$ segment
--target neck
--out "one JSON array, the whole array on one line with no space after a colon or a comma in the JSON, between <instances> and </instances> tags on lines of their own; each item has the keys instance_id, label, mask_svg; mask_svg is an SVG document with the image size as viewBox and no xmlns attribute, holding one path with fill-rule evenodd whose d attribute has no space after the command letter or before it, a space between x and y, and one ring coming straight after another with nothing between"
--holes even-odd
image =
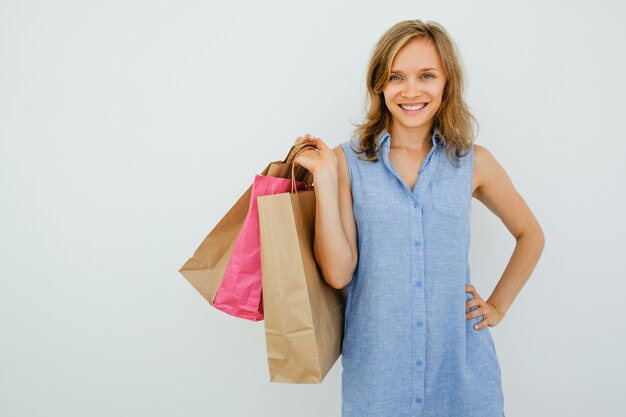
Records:
<instances>
[{"instance_id":1,"label":"neck","mask_svg":"<svg viewBox=\"0 0 626 417\"><path fill-rule=\"evenodd\" d=\"M431 130L432 124L411 128L407 128L400 126L392 126L389 132L391 141L390 146L391 148L400 147L420 152L421 151L428 151L432 146Z\"/></svg>"}]
</instances>

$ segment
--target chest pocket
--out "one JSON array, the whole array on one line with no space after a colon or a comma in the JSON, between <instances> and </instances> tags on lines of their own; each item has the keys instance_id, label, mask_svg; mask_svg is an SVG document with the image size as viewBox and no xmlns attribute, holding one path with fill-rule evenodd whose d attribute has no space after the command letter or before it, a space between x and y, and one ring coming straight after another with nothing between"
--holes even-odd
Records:
<instances>
[{"instance_id":1,"label":"chest pocket","mask_svg":"<svg viewBox=\"0 0 626 417\"><path fill-rule=\"evenodd\" d=\"M445 215L453 217L460 217L467 209L468 202L465 193L465 188L462 180L458 178L445 178L438 179L430 183L431 190L431 202L434 210Z\"/></svg>"}]
</instances>

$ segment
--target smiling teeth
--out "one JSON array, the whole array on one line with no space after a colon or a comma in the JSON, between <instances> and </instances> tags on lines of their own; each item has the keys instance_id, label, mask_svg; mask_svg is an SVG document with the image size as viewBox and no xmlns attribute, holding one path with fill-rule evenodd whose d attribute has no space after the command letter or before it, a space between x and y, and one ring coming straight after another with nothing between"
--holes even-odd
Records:
<instances>
[{"instance_id":1,"label":"smiling teeth","mask_svg":"<svg viewBox=\"0 0 626 417\"><path fill-rule=\"evenodd\" d=\"M401 107L407 110L418 110L424 107L425 107L426 103L423 104L414 106L399 105Z\"/></svg>"}]
</instances>

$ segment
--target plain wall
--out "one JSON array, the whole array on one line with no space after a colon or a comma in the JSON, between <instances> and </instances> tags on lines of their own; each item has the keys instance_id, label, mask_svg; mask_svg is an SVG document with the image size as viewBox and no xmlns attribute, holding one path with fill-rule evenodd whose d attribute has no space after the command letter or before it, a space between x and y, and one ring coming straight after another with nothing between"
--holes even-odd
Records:
<instances>
[{"instance_id":1,"label":"plain wall","mask_svg":"<svg viewBox=\"0 0 626 417\"><path fill-rule=\"evenodd\" d=\"M543 227L547 243L536 269L503 320L491 330L501 361L506 417L545 416L624 416L623 390L626 338L622 317L626 287L624 268L626 149L623 121L626 108L624 4L617 1L444 1L440 2L320 1L67 1L1 0L0 5L0 407L1 416L339 416L341 407L341 365L339 359L322 384L298 385L269 383L263 323L236 319L211 307L177 271L267 163L284 157L297 136L309 132L333 147L346 140L363 116L366 66L375 43L392 24L405 19L435 20L445 26L458 45L467 74L466 101L481 124L477 141L495 155ZM516 242L500 220L476 199L472 206L471 270L477 290L486 300L504 269Z\"/></svg>"}]
</instances>

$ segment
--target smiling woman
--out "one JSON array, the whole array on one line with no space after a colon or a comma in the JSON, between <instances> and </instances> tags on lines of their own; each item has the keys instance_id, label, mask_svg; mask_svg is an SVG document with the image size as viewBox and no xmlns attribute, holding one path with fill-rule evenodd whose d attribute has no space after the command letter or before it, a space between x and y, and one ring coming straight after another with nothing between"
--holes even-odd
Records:
<instances>
[{"instance_id":1,"label":"smiling woman","mask_svg":"<svg viewBox=\"0 0 626 417\"><path fill-rule=\"evenodd\" d=\"M421 125L425 120L432 119L441 105L444 90L446 83L446 76L440 69L442 65L436 47L429 38L416 37L411 40L399 51L395 57L388 82L383 91L385 104L396 121L396 128L410 128ZM411 146L410 142L403 144L401 138L394 143L398 146ZM428 66L420 69L422 64L427 64ZM419 60L414 58L419 56Z\"/></svg>"},{"instance_id":2,"label":"smiling woman","mask_svg":"<svg viewBox=\"0 0 626 417\"><path fill-rule=\"evenodd\" d=\"M405 129L414 130L419 126L428 126L432 134L432 126L437 126L446 140L446 151L452 163L467 153L473 142L473 127L477 124L463 97L465 78L462 64L453 39L440 24L431 21L424 23L418 19L400 23L389 29L376 45L368 67L367 83L369 107L364 122L358 125L354 136L358 138L358 152L365 154L360 158L373 161L378 160L375 139L383 129L395 134L393 143L404 150L419 150L421 145L428 145L428 141L424 139L428 132L422 132L420 141L411 140L411 136L401 132ZM421 26L419 30L412 28L411 24ZM395 132L392 132L392 123L395 119Z\"/></svg>"},{"instance_id":3,"label":"smiling woman","mask_svg":"<svg viewBox=\"0 0 626 417\"><path fill-rule=\"evenodd\" d=\"M500 365L489 329L499 323L537 262L543 247L543 232L501 166L485 148L474 144L473 118L463 98L463 74L458 53L450 36L439 23L408 19L391 27L376 45L368 67L367 82L369 108L364 122L358 126L353 137L332 150L319 138L314 138L317 149L302 152L295 161L313 173L316 192L315 256L328 283L337 289L348 286L342 347L342 417L368 417L426 415L436 417L505 417ZM492 295L485 302L472 284L469 262L471 203L473 195L499 216L518 242L508 266ZM296 144L310 139L302 136Z\"/></svg>"}]
</instances>

